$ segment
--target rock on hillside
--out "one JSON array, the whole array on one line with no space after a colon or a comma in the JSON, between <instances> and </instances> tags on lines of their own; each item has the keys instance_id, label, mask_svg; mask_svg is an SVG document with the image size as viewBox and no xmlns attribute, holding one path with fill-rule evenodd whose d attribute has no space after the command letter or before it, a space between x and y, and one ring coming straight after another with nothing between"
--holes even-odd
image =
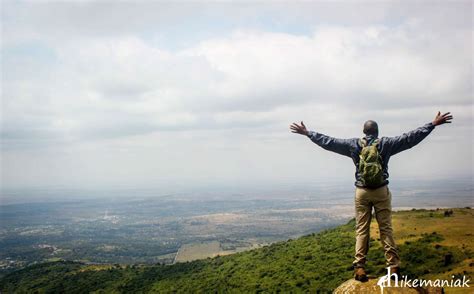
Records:
<instances>
[{"instance_id":1,"label":"rock on hillside","mask_svg":"<svg viewBox=\"0 0 474 294\"><path fill-rule=\"evenodd\" d=\"M371 279L367 282L363 283L352 279L348 280L335 289L333 293L336 294L350 294L354 293L361 294L370 294L380 293L387 294L417 294L421 293L428 294L439 294L444 293L442 288L428 287L416 287L418 288L410 287L383 287L383 292L381 287L377 285L379 278L374 278L376 279Z\"/></svg>"}]
</instances>

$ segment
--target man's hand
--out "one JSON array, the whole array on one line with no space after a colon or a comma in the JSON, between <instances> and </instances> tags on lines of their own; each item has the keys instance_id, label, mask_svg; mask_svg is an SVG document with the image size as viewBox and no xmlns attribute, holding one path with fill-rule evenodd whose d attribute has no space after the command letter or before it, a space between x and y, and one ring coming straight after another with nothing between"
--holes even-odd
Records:
<instances>
[{"instance_id":1,"label":"man's hand","mask_svg":"<svg viewBox=\"0 0 474 294\"><path fill-rule=\"evenodd\" d=\"M451 123L451 121L453 118L452 114L451 116L450 113L451 112L444 113L446 114L441 115L441 111L440 113L439 111L432 123L436 126L441 125L447 123Z\"/></svg>"},{"instance_id":2,"label":"man's hand","mask_svg":"<svg viewBox=\"0 0 474 294\"><path fill-rule=\"evenodd\" d=\"M290 128L292 131L292 133L297 133L299 134L308 136L309 133L304 124L302 120L301 122L301 126L296 123L293 123L290 127Z\"/></svg>"}]
</instances>

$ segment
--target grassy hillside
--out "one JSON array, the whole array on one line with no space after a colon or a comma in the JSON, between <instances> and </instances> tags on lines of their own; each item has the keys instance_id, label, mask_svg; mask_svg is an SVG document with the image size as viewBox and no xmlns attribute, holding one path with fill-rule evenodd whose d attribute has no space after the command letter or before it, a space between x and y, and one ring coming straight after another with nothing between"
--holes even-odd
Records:
<instances>
[{"instance_id":1,"label":"grassy hillside","mask_svg":"<svg viewBox=\"0 0 474 294\"><path fill-rule=\"evenodd\" d=\"M75 293L94 292L101 293L136 292L184 293L197 292L285 292L324 290L330 291L352 276L351 264L354 250L354 222L351 221L345 225L316 234L307 235L298 239L277 243L258 249L226 256L171 265L135 266L107 265L88 265L72 262L62 261L40 264L23 269L5 276L0 282L0 288L4 293L58 292ZM397 212L394 216L394 225L402 260L404 274L414 277L431 278L459 275L473 276L473 247L472 228L474 224L473 210L467 209L453 209L453 215L445 217L444 210L433 211L423 210ZM384 258L374 223L368 270L376 276L384 272Z\"/></svg>"}]
</instances>

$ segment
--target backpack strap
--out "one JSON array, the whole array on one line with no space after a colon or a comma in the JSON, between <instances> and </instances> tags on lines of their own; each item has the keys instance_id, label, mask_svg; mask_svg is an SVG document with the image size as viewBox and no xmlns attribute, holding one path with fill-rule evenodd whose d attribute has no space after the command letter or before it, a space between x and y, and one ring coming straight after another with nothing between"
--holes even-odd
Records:
<instances>
[{"instance_id":1,"label":"backpack strap","mask_svg":"<svg viewBox=\"0 0 474 294\"><path fill-rule=\"evenodd\" d=\"M360 140L359 138L359 143L362 148L367 147L365 146L369 146L368 145L367 139L363 138L361 138ZM371 146L377 146L379 144L380 140L378 137L377 139L373 140L370 145Z\"/></svg>"}]
</instances>

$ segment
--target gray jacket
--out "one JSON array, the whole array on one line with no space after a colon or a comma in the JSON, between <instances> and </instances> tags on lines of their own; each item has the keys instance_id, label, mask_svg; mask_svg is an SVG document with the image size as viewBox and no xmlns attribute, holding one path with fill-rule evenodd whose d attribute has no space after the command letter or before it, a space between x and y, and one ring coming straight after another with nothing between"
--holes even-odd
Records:
<instances>
[{"instance_id":1,"label":"gray jacket","mask_svg":"<svg viewBox=\"0 0 474 294\"><path fill-rule=\"evenodd\" d=\"M378 150L382 160L385 181L380 187L388 184L388 163L391 156L408 149L411 148L421 142L435 127L432 122L425 124L425 125L400 136L392 137L381 137L378 146ZM326 150L332 151L345 156L351 157L356 167L355 178L356 180L355 185L358 187L364 187L360 180L360 175L358 171L359 155L362 148L359 143L359 138L341 139L328 136L311 130L307 136L315 143ZM370 136L364 136L369 141L376 138ZM370 187L374 189L378 187Z\"/></svg>"}]
</instances>

